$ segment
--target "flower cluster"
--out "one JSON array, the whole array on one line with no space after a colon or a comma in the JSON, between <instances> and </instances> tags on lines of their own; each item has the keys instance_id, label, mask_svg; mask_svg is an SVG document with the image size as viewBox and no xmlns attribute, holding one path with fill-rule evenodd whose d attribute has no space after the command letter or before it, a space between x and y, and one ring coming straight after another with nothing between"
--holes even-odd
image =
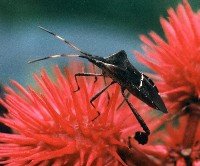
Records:
<instances>
[{"instance_id":1,"label":"flower cluster","mask_svg":"<svg viewBox=\"0 0 200 166\"><path fill-rule=\"evenodd\" d=\"M14 130L14 134L0 134L0 156L2 164L17 165L38 165L36 164L47 165L51 164L54 165L95 165L115 165L120 163L126 165L119 156L116 151L118 146L125 146L125 144L120 141L121 132L126 126L123 121L128 118L129 114L120 109L116 114L119 92L119 87L115 86L111 88L111 95L109 103L107 103L107 97L104 93L95 103L96 109L90 105L90 97L96 93L102 86L102 80L93 84L93 79L86 80L81 78L78 80L81 88L80 92L74 93L75 88L74 83L73 73L66 70L67 78L64 77L58 67L54 68L55 75L57 80L54 84L48 76L44 69L41 73L41 77L34 75L34 77L40 89L39 93L29 86L26 91L21 85L14 81L11 83L20 91L17 93L7 86L6 90L7 92L6 101L1 100L1 103L8 109L9 113L5 118L0 118L1 122L6 124ZM97 112L100 106L101 108L99 118Z\"/></svg>"},{"instance_id":2,"label":"flower cluster","mask_svg":"<svg viewBox=\"0 0 200 166\"><path fill-rule=\"evenodd\" d=\"M200 44L200 32L199 28L200 24L200 15L193 12L188 2L184 0L182 5L180 3L176 11L171 8L168 11L169 16L168 20L160 18L161 23L167 42L154 32L150 32L150 38L143 35L141 35L141 39L144 44L142 47L144 51L146 56L143 56L140 52L135 52L135 53L140 61L147 66L157 73L160 79L157 84L161 93L166 94L167 98L170 102L171 106L170 107L177 110L192 102L198 101L200 97L200 83L198 78L200 71L200 52L199 48Z\"/></svg>"}]
</instances>

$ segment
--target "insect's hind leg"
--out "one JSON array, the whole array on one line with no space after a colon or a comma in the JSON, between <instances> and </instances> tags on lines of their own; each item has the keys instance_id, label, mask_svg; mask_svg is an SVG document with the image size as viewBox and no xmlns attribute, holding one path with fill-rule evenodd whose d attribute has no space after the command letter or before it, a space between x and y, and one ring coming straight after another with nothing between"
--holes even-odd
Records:
<instances>
[{"instance_id":1,"label":"insect's hind leg","mask_svg":"<svg viewBox=\"0 0 200 166\"><path fill-rule=\"evenodd\" d=\"M73 91L76 92L80 90L80 87L78 83L77 77L82 76L94 76L95 77L95 81L96 83L97 76L104 76L102 74L90 73L77 73L74 75L77 87L77 89Z\"/></svg>"},{"instance_id":2,"label":"insect's hind leg","mask_svg":"<svg viewBox=\"0 0 200 166\"><path fill-rule=\"evenodd\" d=\"M150 131L146 124L142 118L133 106L129 101L127 96L126 96L124 92L126 90L123 88L121 88L121 92L126 102L129 106L131 110L135 116L137 120L140 124L144 131L145 132L138 131L136 132L134 137L135 139L136 140L137 140L139 144L146 144L148 141L148 136L150 135ZM130 140L129 141L130 143Z\"/></svg>"}]
</instances>

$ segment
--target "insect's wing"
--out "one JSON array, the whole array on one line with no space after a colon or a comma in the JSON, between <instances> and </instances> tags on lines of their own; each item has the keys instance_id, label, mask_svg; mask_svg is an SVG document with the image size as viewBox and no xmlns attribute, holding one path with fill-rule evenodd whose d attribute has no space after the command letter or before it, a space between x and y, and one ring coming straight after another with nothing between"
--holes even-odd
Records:
<instances>
[{"instance_id":1,"label":"insect's wing","mask_svg":"<svg viewBox=\"0 0 200 166\"><path fill-rule=\"evenodd\" d=\"M164 113L167 113L167 110L165 105L162 99L159 94L159 92L157 88L153 82L150 78L143 74L144 77L143 82L141 89L141 93L142 92L151 100L151 104L155 106L156 108L157 106L157 109Z\"/></svg>"},{"instance_id":2,"label":"insect's wing","mask_svg":"<svg viewBox=\"0 0 200 166\"><path fill-rule=\"evenodd\" d=\"M129 75L128 78L131 82L131 83L134 87L133 89L132 87L128 90L130 91L138 98L151 107L155 109L159 110L164 113L167 113L167 110L163 101L159 94L159 92L157 88L151 79L142 73L137 70L129 61L128 62L127 60L125 65L127 66L126 71L128 71Z\"/></svg>"},{"instance_id":3,"label":"insect's wing","mask_svg":"<svg viewBox=\"0 0 200 166\"><path fill-rule=\"evenodd\" d=\"M149 77L144 74L143 75L151 86L153 87L156 92L159 92L155 84L154 83Z\"/></svg>"}]
</instances>

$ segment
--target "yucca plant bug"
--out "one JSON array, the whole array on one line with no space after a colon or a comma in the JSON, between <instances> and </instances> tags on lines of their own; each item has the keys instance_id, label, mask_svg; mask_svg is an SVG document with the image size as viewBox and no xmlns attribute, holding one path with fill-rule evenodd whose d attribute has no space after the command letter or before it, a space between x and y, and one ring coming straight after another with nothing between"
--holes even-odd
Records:
<instances>
[{"instance_id":1,"label":"yucca plant bug","mask_svg":"<svg viewBox=\"0 0 200 166\"><path fill-rule=\"evenodd\" d=\"M148 127L142 118L133 106L129 101L127 96L126 96L124 91L127 90L131 94L135 96L145 103L151 107L160 111L167 114L167 110L163 101L160 96L157 88L151 79L144 74L138 71L128 60L126 52L122 50L109 56L105 58L87 53L83 51L70 42L61 37L54 33L40 26L38 27L49 33L69 46L80 53L78 54L66 54L52 55L42 58L27 62L31 63L51 58L66 57L79 57L84 58L98 67L102 70L102 74L92 73L79 73L75 74L75 78L77 85L77 92L80 88L78 84L77 77L82 76L94 76L96 80L97 76L110 77L113 81L91 98L90 102L94 107L93 101L112 85L118 83L121 87L121 92L123 97L125 101L129 106L131 110L140 124L144 131L137 131L134 138L141 144L146 144L148 140L148 136L150 135L150 131Z\"/></svg>"}]
</instances>

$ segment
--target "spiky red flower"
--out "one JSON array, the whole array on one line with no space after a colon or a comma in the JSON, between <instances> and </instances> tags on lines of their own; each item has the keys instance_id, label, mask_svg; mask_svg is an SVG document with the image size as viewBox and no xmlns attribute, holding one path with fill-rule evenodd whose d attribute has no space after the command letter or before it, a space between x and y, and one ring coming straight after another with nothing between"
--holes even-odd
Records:
<instances>
[{"instance_id":1,"label":"spiky red flower","mask_svg":"<svg viewBox=\"0 0 200 166\"><path fill-rule=\"evenodd\" d=\"M87 79L80 78L79 82L81 89L79 92L74 93L74 76L72 72L66 70L67 75L65 78L57 66L54 70L57 82L53 83L44 69L41 73L41 77L33 75L41 92L38 92L29 86L27 90L14 80L12 84L18 89L18 93L8 87L6 88L7 94L4 101L0 101L8 110L9 114L4 118L0 118L0 122L4 123L14 130L14 134L10 134L0 133L0 164L17 165L88 165L126 165L116 152L118 147L128 146L121 140L127 126L125 119L130 119L131 112L127 109L119 109L116 113L116 109L122 98L119 98L119 86L112 86L109 92L111 96L109 101L106 93L101 95L95 103L96 108L93 108L90 103L90 97L102 88L103 82L100 78L95 84L93 79ZM94 120L97 115L97 111L101 112L100 116ZM131 125L135 124L133 120Z\"/></svg>"},{"instance_id":2,"label":"spiky red flower","mask_svg":"<svg viewBox=\"0 0 200 166\"><path fill-rule=\"evenodd\" d=\"M198 101L200 97L200 83L199 79L200 75L200 24L200 15L193 12L187 0L183 0L183 4L179 4L179 5L176 11L171 8L167 11L169 15L168 20L161 18L160 21L166 37L166 41L161 38L154 32L150 32L150 38L143 35L142 34L141 39L144 43L143 49L146 56L143 56L140 52L135 52L141 62L145 64L159 75L160 79L158 83L159 89L163 94L167 94L167 99L171 102L170 106L177 110L183 107L189 103Z\"/></svg>"},{"instance_id":3,"label":"spiky red flower","mask_svg":"<svg viewBox=\"0 0 200 166\"><path fill-rule=\"evenodd\" d=\"M145 152L161 161L161 165L172 163L176 165L196 165L200 164L199 160L200 156L199 136L200 125L199 127L200 99L200 83L199 79L200 75L200 20L200 14L193 12L187 0L183 0L183 4L180 3L176 11L171 8L167 11L169 15L168 20L161 18L160 21L166 37L166 41L154 32L150 32L150 37L143 36L142 34L141 39L144 43L143 48L145 56L138 52L135 52L139 60L150 68L156 73L155 78L158 78L157 84L161 93L166 95L168 108L171 113L176 117L176 122L180 122L177 129L173 124L173 118L169 119L167 122L167 131L159 132L161 134L155 134L151 137L154 141L159 139L159 141L163 142L163 145L158 145L158 142L154 142L156 145L140 147Z\"/></svg>"}]
</instances>

